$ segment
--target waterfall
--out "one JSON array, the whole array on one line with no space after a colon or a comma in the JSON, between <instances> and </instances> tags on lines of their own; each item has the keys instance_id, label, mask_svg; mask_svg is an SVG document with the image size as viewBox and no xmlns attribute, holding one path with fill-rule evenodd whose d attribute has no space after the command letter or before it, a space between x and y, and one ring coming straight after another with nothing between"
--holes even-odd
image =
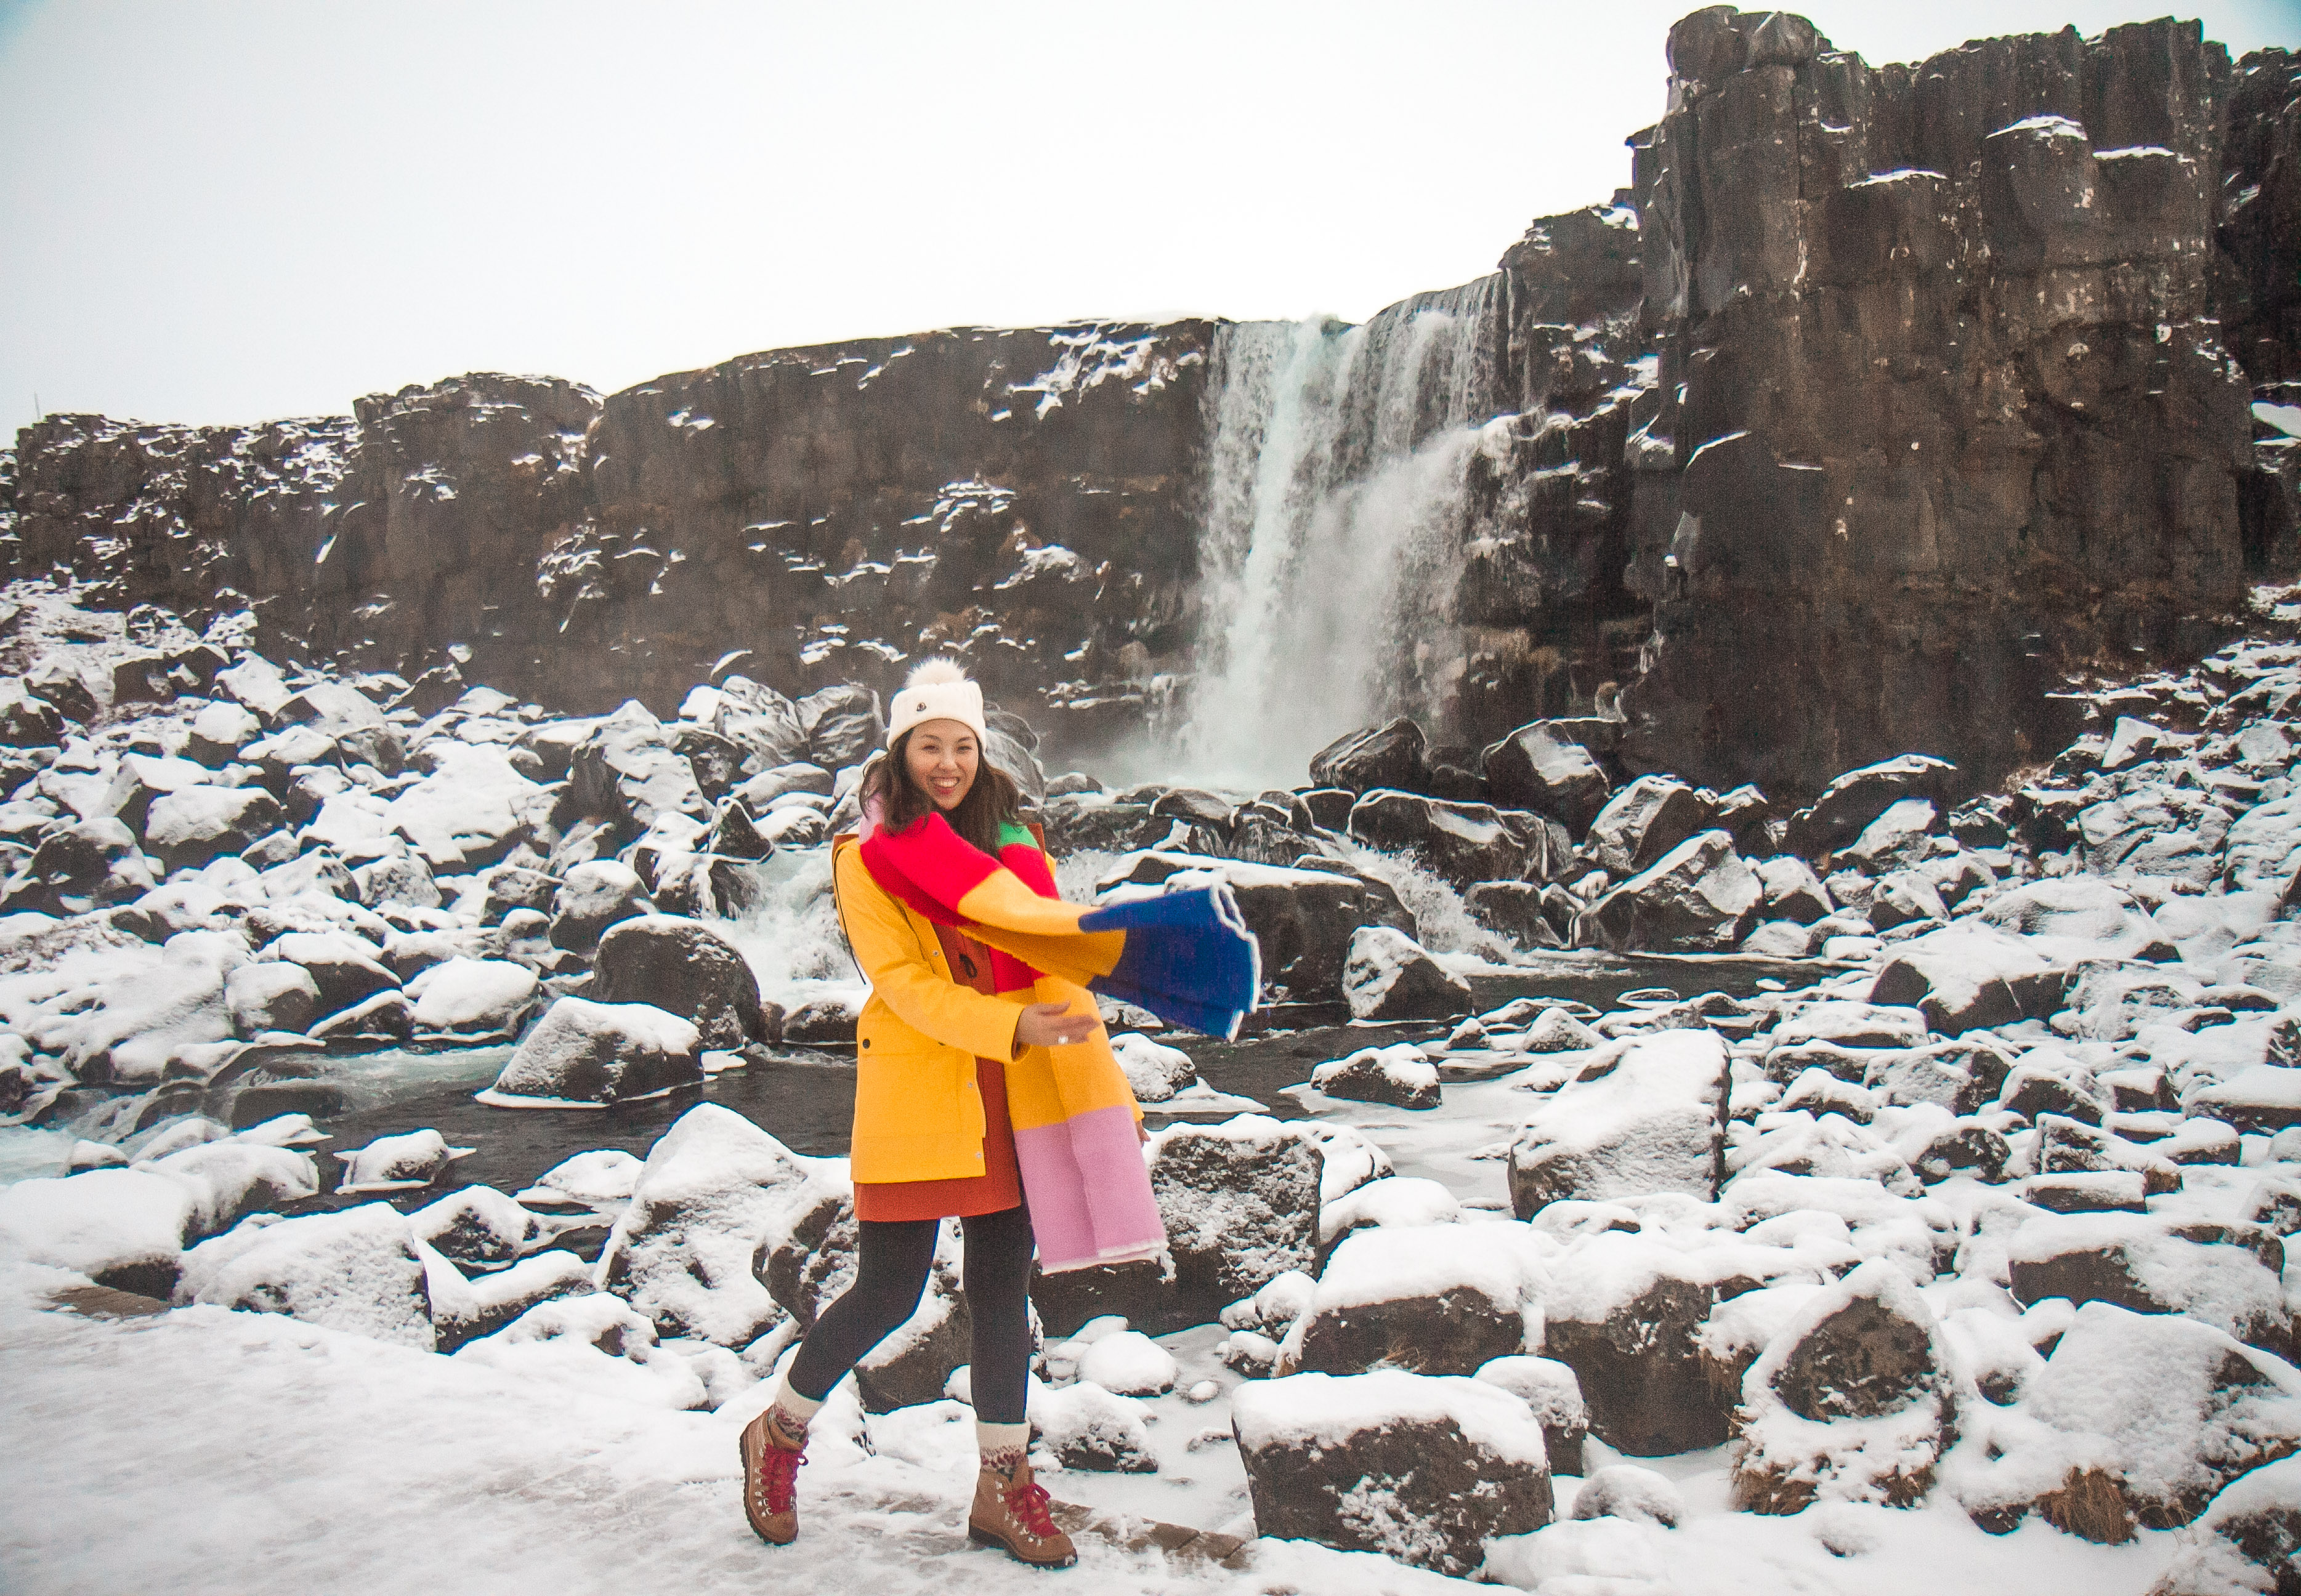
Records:
<instances>
[{"instance_id":1,"label":"waterfall","mask_svg":"<svg viewBox=\"0 0 2301 1596\"><path fill-rule=\"evenodd\" d=\"M1217 334L1209 400L1208 500L1201 547L1202 620L1184 743L1184 762L1203 779L1243 786L1299 784L1315 751L1350 729L1402 712L1437 720L1456 649L1449 646L1452 578L1457 566L1468 457L1494 405L1501 279L1491 277L1393 305L1360 327L1324 320L1227 324Z\"/></svg>"}]
</instances>

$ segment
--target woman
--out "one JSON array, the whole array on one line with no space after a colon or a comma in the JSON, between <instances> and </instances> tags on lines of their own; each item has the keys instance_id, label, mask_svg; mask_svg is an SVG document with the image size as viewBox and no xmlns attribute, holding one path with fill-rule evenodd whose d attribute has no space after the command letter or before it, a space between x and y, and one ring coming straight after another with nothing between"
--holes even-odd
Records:
<instances>
[{"instance_id":1,"label":"woman","mask_svg":"<svg viewBox=\"0 0 2301 1596\"><path fill-rule=\"evenodd\" d=\"M1065 1567L1076 1561L1072 1542L1050 1519L1048 1493L1032 1479L1025 1396L1031 1349L1027 1295L1034 1245L1009 1111L1007 1070L1030 1049L1071 1049L1100 1032L1091 999L1033 1003L1034 970L899 900L874 877L863 849L843 838L834 850L834 890L851 948L874 991L860 1016L853 1164L859 1247L855 1283L819 1317L788 1365L771 1407L742 1432L746 1509L755 1531L771 1544L788 1544L797 1533L795 1484L809 1419L852 1366L914 1313L927 1279L941 1219L959 1217L965 1238L964 1284L972 1325L972 1391L982 1459L968 1535L1035 1567ZM1024 848L1051 890L1042 856L1019 821L1015 783L981 757L985 729L981 689L948 661L922 665L893 703L888 748L862 778L866 831L923 839L936 815L989 864Z\"/></svg>"}]
</instances>

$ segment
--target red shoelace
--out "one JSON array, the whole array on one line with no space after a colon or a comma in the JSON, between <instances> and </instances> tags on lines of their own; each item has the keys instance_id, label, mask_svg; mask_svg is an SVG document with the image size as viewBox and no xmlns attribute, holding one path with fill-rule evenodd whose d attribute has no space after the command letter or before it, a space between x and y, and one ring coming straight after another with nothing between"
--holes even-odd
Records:
<instances>
[{"instance_id":1,"label":"red shoelace","mask_svg":"<svg viewBox=\"0 0 2301 1596\"><path fill-rule=\"evenodd\" d=\"M1045 1489L1033 1480L1005 1485L1001 1492L1002 1500L1008 1509L1033 1536L1042 1539L1050 1538L1058 1533L1050 1513L1050 1496Z\"/></svg>"},{"instance_id":2,"label":"red shoelace","mask_svg":"<svg viewBox=\"0 0 2301 1596\"><path fill-rule=\"evenodd\" d=\"M761 1472L766 1513L777 1514L791 1511L795 1506L795 1477L797 1469L807 1461L802 1450L778 1449L770 1443L761 1461Z\"/></svg>"}]
</instances>

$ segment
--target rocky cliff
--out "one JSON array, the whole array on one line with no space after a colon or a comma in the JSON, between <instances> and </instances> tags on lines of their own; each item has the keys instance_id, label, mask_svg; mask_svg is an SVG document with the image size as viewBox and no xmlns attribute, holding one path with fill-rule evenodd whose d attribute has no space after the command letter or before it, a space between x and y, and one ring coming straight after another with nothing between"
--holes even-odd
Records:
<instances>
[{"instance_id":1,"label":"rocky cliff","mask_svg":"<svg viewBox=\"0 0 2301 1596\"><path fill-rule=\"evenodd\" d=\"M1609 682L1625 685L1625 763L1799 796L1851 765L1922 748L1986 780L2066 740L2053 689L2203 651L2244 614L2248 586L2301 568L2291 402L2301 380L2301 69L2281 50L2232 63L2189 22L1977 41L1916 65L1869 66L1790 14L1709 7L1672 29L1666 115L1631 140L1631 184L1604 205L1535 221L1485 283L1394 306L1388 326L1442 300L1471 339L1446 403L1471 426L1447 581L1367 636L1410 641L1440 741L1471 745L1536 716L1587 713ZM354 416L226 430L52 416L23 432L0 485L0 541L13 575L63 574L121 610L149 602L191 618L252 603L273 650L397 673L428 698L479 680L573 712L639 697L659 711L723 664L798 693L836 680L884 686L922 649L957 648L1000 696L1076 751L1141 724L1146 702L1199 664L1211 622L1201 574L1221 326L1184 322L953 331L750 355L607 397L551 380L473 375L360 401Z\"/></svg>"}]
</instances>

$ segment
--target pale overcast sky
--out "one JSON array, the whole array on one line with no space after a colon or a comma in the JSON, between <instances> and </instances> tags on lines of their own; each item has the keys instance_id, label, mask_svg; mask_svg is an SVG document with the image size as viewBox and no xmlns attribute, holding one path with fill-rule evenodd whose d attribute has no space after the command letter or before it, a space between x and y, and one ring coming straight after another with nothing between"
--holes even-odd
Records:
<instances>
[{"instance_id":1,"label":"pale overcast sky","mask_svg":"<svg viewBox=\"0 0 2301 1596\"><path fill-rule=\"evenodd\" d=\"M712 4L434 0L0 0L0 433L47 409L200 422L347 411L353 397L474 369L555 373L607 390L757 349L950 325L1175 313L1360 319L1397 297L1483 274L1532 217L1601 199L1628 180L1623 139L1664 109L1664 31L1691 3L1410 0L1394 4L1059 0L1046 4ZM2078 25L2086 33L2153 13L2094 0L1828 0L1806 11L1837 44L1878 62L1915 59L1976 36ZM2182 8L2233 52L2301 41L2301 0L2219 0Z\"/></svg>"}]
</instances>

